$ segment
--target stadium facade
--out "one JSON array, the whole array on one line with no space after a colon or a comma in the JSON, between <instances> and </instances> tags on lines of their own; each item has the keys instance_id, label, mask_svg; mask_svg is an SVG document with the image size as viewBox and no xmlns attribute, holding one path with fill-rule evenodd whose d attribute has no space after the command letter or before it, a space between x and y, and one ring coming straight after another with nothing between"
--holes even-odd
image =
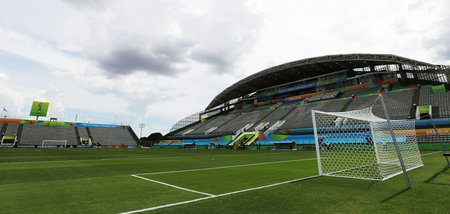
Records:
<instances>
[{"instance_id":1,"label":"stadium facade","mask_svg":"<svg viewBox=\"0 0 450 214\"><path fill-rule=\"evenodd\" d=\"M435 142L434 136L430 136L431 121L417 114L419 106L430 105L432 114L444 139L450 139L450 66L433 64L390 54L343 54L309 58L278 65L253 74L233 84L217 95L203 111L190 115L176 123L168 134L155 146L166 147L187 148L235 147L250 149L272 148L299 149L311 148L314 143L312 129L311 110L330 111L344 111L355 110L373 106L373 114L384 117L377 101L378 95L382 94L392 119L416 119L418 141L423 144Z\"/></svg>"}]
</instances>

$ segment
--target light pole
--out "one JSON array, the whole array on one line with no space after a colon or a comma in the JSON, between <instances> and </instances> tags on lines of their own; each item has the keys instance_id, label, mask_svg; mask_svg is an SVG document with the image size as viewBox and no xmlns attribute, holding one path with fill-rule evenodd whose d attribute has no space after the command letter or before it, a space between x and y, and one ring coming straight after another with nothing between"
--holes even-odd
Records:
<instances>
[{"instance_id":1,"label":"light pole","mask_svg":"<svg viewBox=\"0 0 450 214\"><path fill-rule=\"evenodd\" d=\"M139 125L140 130L141 128L140 133L140 138L142 138L142 129L145 128L145 124L142 123L140 124Z\"/></svg>"}]
</instances>

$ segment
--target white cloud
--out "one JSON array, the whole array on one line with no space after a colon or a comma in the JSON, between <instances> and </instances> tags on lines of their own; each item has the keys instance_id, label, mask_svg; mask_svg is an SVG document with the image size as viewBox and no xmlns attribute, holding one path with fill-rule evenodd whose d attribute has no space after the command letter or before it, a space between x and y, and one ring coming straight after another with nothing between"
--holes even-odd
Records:
<instances>
[{"instance_id":1,"label":"white cloud","mask_svg":"<svg viewBox=\"0 0 450 214\"><path fill-rule=\"evenodd\" d=\"M0 72L0 81L4 81L8 80L8 75L6 73Z\"/></svg>"}]
</instances>

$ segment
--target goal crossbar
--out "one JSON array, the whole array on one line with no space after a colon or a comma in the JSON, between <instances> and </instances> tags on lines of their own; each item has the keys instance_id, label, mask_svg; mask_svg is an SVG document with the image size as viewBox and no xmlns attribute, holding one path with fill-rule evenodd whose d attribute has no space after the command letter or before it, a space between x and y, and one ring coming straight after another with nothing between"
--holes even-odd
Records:
<instances>
[{"instance_id":1,"label":"goal crossbar","mask_svg":"<svg viewBox=\"0 0 450 214\"><path fill-rule=\"evenodd\" d=\"M312 115L319 175L374 180L385 180L400 174L404 165L407 171L423 166L415 136L415 128L414 121L410 120L391 120L390 123L385 119L376 116L372 114L372 108L358 110L345 112L326 112L313 110ZM396 150L398 147L403 158L404 164L399 161Z\"/></svg>"},{"instance_id":2,"label":"goal crossbar","mask_svg":"<svg viewBox=\"0 0 450 214\"><path fill-rule=\"evenodd\" d=\"M64 145L65 148L67 145L67 140L43 140L41 146L44 147L46 143L52 143L52 145ZM56 143L61 143L59 144Z\"/></svg>"}]
</instances>

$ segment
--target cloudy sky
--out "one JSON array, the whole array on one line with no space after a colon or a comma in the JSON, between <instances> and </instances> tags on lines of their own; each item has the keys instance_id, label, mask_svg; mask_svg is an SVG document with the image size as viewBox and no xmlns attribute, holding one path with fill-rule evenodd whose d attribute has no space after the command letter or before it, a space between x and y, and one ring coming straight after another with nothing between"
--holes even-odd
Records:
<instances>
[{"instance_id":1,"label":"cloudy sky","mask_svg":"<svg viewBox=\"0 0 450 214\"><path fill-rule=\"evenodd\" d=\"M251 74L275 65L304 58L332 54L359 53L391 53L436 64L450 64L450 1L386 1L382 0L372 1L316 1L282 0L278 1L236 0L195 1L191 0L116 0L112 1L96 0L38 0L1 0L0 5L0 99L1 115L13 118L27 118L33 100L50 102L48 118L55 117L63 121L74 121L77 114L79 122L129 124L138 132L137 124L145 122L144 136L154 132L167 133L175 122L190 114L204 109L215 96L231 84Z\"/></svg>"}]
</instances>

